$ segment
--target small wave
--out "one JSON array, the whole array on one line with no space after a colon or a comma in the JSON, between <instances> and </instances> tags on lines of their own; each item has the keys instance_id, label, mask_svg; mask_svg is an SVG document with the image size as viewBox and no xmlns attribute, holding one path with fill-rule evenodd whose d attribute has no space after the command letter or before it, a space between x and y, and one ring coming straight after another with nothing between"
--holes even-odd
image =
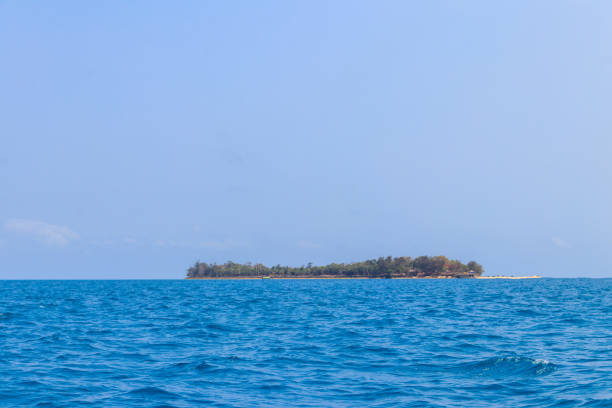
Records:
<instances>
[{"instance_id":1,"label":"small wave","mask_svg":"<svg viewBox=\"0 0 612 408\"><path fill-rule=\"evenodd\" d=\"M391 327L397 323L396 319L392 318L368 318L355 321L350 324L355 327L369 327L380 328Z\"/></svg>"},{"instance_id":2,"label":"small wave","mask_svg":"<svg viewBox=\"0 0 612 408\"><path fill-rule=\"evenodd\" d=\"M45 386L40 382L35 380L24 380L26 381L21 381L20 384L21 385L29 387Z\"/></svg>"},{"instance_id":3,"label":"small wave","mask_svg":"<svg viewBox=\"0 0 612 408\"><path fill-rule=\"evenodd\" d=\"M263 384L258 387L261 390L267 392L281 392L286 390L290 388L288 385L280 383L277 383L273 384Z\"/></svg>"},{"instance_id":4,"label":"small wave","mask_svg":"<svg viewBox=\"0 0 612 408\"><path fill-rule=\"evenodd\" d=\"M113 331L108 329L90 329L85 332L86 335L100 336L103 335L113 334Z\"/></svg>"},{"instance_id":5,"label":"small wave","mask_svg":"<svg viewBox=\"0 0 612 408\"><path fill-rule=\"evenodd\" d=\"M210 323L205 326L205 328L213 331L224 332L234 332L235 330L229 326L221 324L215 323Z\"/></svg>"},{"instance_id":6,"label":"small wave","mask_svg":"<svg viewBox=\"0 0 612 408\"><path fill-rule=\"evenodd\" d=\"M544 316L544 314L539 312L532 309L521 309L517 310L517 315L522 316L529 317Z\"/></svg>"},{"instance_id":7,"label":"small wave","mask_svg":"<svg viewBox=\"0 0 612 408\"><path fill-rule=\"evenodd\" d=\"M385 356L390 357L400 355L399 351L393 348L376 346L372 346L357 344L351 344L342 348L342 351L350 353L362 355L365 354L370 354L380 356Z\"/></svg>"},{"instance_id":8,"label":"small wave","mask_svg":"<svg viewBox=\"0 0 612 408\"><path fill-rule=\"evenodd\" d=\"M11 319L16 317L16 314L9 312L0 312L0 321L7 321Z\"/></svg>"},{"instance_id":9,"label":"small wave","mask_svg":"<svg viewBox=\"0 0 612 408\"><path fill-rule=\"evenodd\" d=\"M180 397L176 394L169 392L157 387L145 387L132 390L127 393L127 394L136 396L147 397L163 398L168 399L176 398Z\"/></svg>"},{"instance_id":10,"label":"small wave","mask_svg":"<svg viewBox=\"0 0 612 408\"><path fill-rule=\"evenodd\" d=\"M196 366L195 369L198 371L209 371L215 368L216 367L205 362L202 362Z\"/></svg>"},{"instance_id":11,"label":"small wave","mask_svg":"<svg viewBox=\"0 0 612 408\"><path fill-rule=\"evenodd\" d=\"M580 405L580 407L599 408L608 408L612 406L612 398L607 398L609 399L590 399Z\"/></svg>"},{"instance_id":12,"label":"small wave","mask_svg":"<svg viewBox=\"0 0 612 408\"><path fill-rule=\"evenodd\" d=\"M457 339L472 340L470 341L477 340L487 340L485 341L503 340L504 338L505 337L498 335L494 334L468 333L461 333L454 336Z\"/></svg>"},{"instance_id":13,"label":"small wave","mask_svg":"<svg viewBox=\"0 0 612 408\"><path fill-rule=\"evenodd\" d=\"M63 336L57 333L53 333L55 334L46 335L42 336L37 339L33 340L44 344L49 344L56 343L62 340L63 340Z\"/></svg>"},{"instance_id":14,"label":"small wave","mask_svg":"<svg viewBox=\"0 0 612 408\"><path fill-rule=\"evenodd\" d=\"M507 356L503 357L496 357L473 363L465 364L459 368L473 374L484 376L498 377L515 376L540 376L549 374L556 370L556 365L546 360L536 359L518 356Z\"/></svg>"},{"instance_id":15,"label":"small wave","mask_svg":"<svg viewBox=\"0 0 612 408\"><path fill-rule=\"evenodd\" d=\"M115 353L116 356L125 360L138 361L154 362L157 361L150 356L152 355L136 352L125 352L121 353Z\"/></svg>"},{"instance_id":16,"label":"small wave","mask_svg":"<svg viewBox=\"0 0 612 408\"><path fill-rule=\"evenodd\" d=\"M564 314L559 317L560 321L560 322L569 324L580 325L585 324L588 322L578 315L572 314Z\"/></svg>"}]
</instances>

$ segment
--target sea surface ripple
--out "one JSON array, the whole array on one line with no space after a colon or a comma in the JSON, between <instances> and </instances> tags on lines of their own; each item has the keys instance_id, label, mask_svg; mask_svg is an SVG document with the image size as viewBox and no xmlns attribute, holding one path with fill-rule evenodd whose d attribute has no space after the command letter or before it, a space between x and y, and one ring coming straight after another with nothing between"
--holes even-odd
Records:
<instances>
[{"instance_id":1,"label":"sea surface ripple","mask_svg":"<svg viewBox=\"0 0 612 408\"><path fill-rule=\"evenodd\" d=\"M204 405L222 407L355 407L612 407L612 279L542 279L536 280L306 280L193 281L0 281L0 406L82 406L187 407Z\"/></svg>"}]
</instances>

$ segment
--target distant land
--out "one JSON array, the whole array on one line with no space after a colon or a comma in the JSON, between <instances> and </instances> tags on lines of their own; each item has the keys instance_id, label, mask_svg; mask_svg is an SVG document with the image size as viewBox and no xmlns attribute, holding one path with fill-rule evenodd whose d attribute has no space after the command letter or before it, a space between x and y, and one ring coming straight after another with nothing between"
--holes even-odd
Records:
<instances>
[{"instance_id":1,"label":"distant land","mask_svg":"<svg viewBox=\"0 0 612 408\"><path fill-rule=\"evenodd\" d=\"M220 265L197 262L187 270L187 279L244 279L265 278L298 279L381 279L430 278L480 278L483 272L483 267L475 261L471 261L465 264L457 260L451 260L444 256L394 257L389 256L353 263L334 263L322 266L314 266L310 263L300 267L293 267L277 265L270 267L260 264L241 264L230 261Z\"/></svg>"}]
</instances>

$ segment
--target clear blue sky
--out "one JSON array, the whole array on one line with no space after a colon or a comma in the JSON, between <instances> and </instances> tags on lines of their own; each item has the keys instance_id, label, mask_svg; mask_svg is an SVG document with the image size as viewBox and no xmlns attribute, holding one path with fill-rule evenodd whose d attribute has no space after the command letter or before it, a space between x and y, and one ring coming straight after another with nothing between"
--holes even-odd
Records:
<instances>
[{"instance_id":1,"label":"clear blue sky","mask_svg":"<svg viewBox=\"0 0 612 408\"><path fill-rule=\"evenodd\" d=\"M187 1L29 2L0 0L0 278L180 278L195 260L220 263L226 260L289 264L344 262L382 256L438 254L483 263L487 274L541 274L545 276L612 276L612 3L607 1L421 1Z\"/></svg>"}]
</instances>

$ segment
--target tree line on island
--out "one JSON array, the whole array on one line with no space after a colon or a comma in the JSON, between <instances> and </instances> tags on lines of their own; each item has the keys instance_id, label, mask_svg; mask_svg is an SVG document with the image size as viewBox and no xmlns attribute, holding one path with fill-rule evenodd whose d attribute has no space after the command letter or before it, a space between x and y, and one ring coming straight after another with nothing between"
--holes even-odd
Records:
<instances>
[{"instance_id":1,"label":"tree line on island","mask_svg":"<svg viewBox=\"0 0 612 408\"><path fill-rule=\"evenodd\" d=\"M210 264L203 262L197 262L187 270L187 278L251 278L255 277L286 278L315 278L320 277L343 278L420 278L433 277L468 278L480 276L483 271L482 266L474 261L464 264L457 260L450 260L444 256L395 257L388 256L354 263L334 263L322 266L313 266L311 262L300 267L293 267L277 265L270 267L260 264L246 263L242 264L229 261L223 264Z\"/></svg>"}]
</instances>

